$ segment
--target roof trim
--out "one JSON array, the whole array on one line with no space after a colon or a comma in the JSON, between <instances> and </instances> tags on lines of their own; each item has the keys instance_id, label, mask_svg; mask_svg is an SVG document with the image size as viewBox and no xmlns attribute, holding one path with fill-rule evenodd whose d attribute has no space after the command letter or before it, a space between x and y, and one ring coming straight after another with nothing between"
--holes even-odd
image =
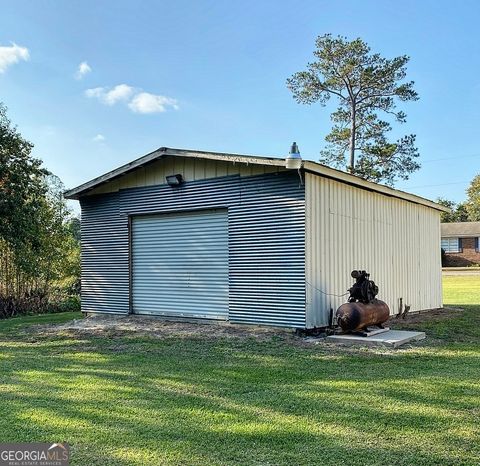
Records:
<instances>
[{"instance_id":1,"label":"roof trim","mask_svg":"<svg viewBox=\"0 0 480 466\"><path fill-rule=\"evenodd\" d=\"M191 150L162 147L157 150L91 180L65 192L64 197L68 199L78 199L94 188L110 181L149 163L167 156L175 156L216 160L253 164L280 166L285 167L284 159L269 157ZM310 173L329 178L354 186L419 204L441 211L450 212L448 208L422 197L391 188L387 186L365 180L357 176L331 168L313 161L303 161L303 168Z\"/></svg>"},{"instance_id":2,"label":"roof trim","mask_svg":"<svg viewBox=\"0 0 480 466\"><path fill-rule=\"evenodd\" d=\"M303 165L305 170L310 171L320 176L329 178L360 188L405 200L418 204L419 204L444 212L450 212L451 210L444 206L425 198L380 184L372 182L351 174L325 166L316 162L305 161Z\"/></svg>"}]
</instances>

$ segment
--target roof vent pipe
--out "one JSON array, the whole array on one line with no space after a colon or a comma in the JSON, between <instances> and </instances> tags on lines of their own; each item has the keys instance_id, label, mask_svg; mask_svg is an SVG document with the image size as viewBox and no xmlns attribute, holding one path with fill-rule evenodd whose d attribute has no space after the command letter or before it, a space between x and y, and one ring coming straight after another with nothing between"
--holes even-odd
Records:
<instances>
[{"instance_id":1,"label":"roof vent pipe","mask_svg":"<svg viewBox=\"0 0 480 466\"><path fill-rule=\"evenodd\" d=\"M285 160L285 165L287 169L300 169L302 165L302 160L298 146L295 141L292 143L290 151Z\"/></svg>"}]
</instances>

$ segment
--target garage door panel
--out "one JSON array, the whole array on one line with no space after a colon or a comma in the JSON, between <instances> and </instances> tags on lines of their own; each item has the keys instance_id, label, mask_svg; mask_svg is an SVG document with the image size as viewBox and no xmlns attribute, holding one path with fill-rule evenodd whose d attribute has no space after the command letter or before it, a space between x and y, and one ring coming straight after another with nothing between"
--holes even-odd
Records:
<instances>
[{"instance_id":1,"label":"garage door panel","mask_svg":"<svg viewBox=\"0 0 480 466\"><path fill-rule=\"evenodd\" d=\"M210 210L200 212L171 214L135 217L132 223L132 259L133 275L132 279L133 311L138 314L150 314L185 317L198 317L216 319L228 319L228 223L226 210Z\"/></svg>"}]
</instances>

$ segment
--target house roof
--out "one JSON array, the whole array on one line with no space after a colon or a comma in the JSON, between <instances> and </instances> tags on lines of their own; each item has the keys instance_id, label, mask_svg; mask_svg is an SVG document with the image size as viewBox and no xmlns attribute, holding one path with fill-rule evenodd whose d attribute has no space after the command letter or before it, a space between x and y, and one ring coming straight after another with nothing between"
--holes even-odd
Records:
<instances>
[{"instance_id":1,"label":"house roof","mask_svg":"<svg viewBox=\"0 0 480 466\"><path fill-rule=\"evenodd\" d=\"M441 223L441 237L480 237L480 222L459 222L455 223Z\"/></svg>"},{"instance_id":2,"label":"house roof","mask_svg":"<svg viewBox=\"0 0 480 466\"><path fill-rule=\"evenodd\" d=\"M169 156L173 156L227 161L239 163L280 166L285 167L285 159L281 158L201 151L162 147L150 153L118 168L104 174L65 192L64 196L68 199L78 199L100 185L111 181L151 162ZM426 206L441 211L449 212L449 209L422 197L388 187L377 183L371 182L345 172L331 168L316 162L304 160L302 164L304 170L311 173L336 180L357 187Z\"/></svg>"}]
</instances>

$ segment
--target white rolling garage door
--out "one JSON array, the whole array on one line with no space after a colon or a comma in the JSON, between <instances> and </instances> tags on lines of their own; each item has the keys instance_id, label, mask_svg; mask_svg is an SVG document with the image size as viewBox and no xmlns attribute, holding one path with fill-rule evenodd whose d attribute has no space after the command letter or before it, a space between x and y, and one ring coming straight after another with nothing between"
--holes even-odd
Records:
<instances>
[{"instance_id":1,"label":"white rolling garage door","mask_svg":"<svg viewBox=\"0 0 480 466\"><path fill-rule=\"evenodd\" d=\"M226 210L210 210L202 212L166 214L134 217L132 221L132 293L134 313L197 318L228 319L228 222Z\"/></svg>"}]
</instances>

